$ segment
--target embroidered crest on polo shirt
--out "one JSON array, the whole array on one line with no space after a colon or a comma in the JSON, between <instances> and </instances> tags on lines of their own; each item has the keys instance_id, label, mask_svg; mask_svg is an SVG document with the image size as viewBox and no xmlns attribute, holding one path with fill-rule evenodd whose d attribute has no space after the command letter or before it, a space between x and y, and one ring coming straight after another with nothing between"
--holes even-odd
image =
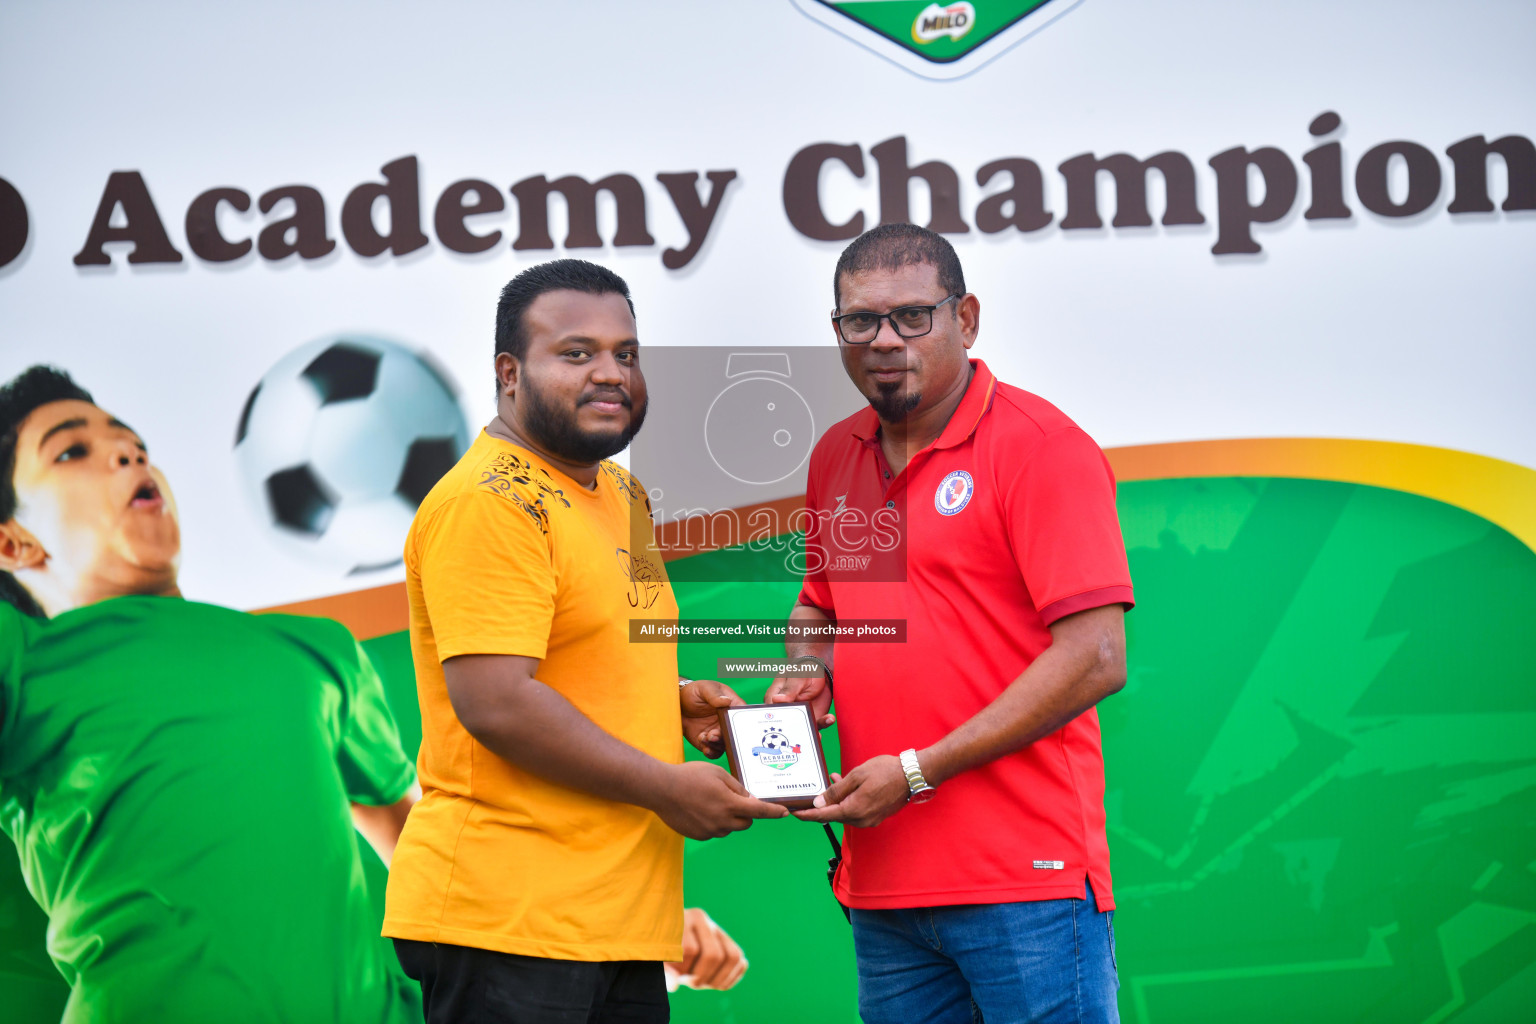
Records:
<instances>
[{"instance_id":1,"label":"embroidered crest on polo shirt","mask_svg":"<svg viewBox=\"0 0 1536 1024\"><path fill-rule=\"evenodd\" d=\"M974 491L974 483L968 472L961 470L955 470L948 474L939 485L935 493L934 502L936 510L941 514L947 516L955 515L966 507Z\"/></svg>"}]
</instances>

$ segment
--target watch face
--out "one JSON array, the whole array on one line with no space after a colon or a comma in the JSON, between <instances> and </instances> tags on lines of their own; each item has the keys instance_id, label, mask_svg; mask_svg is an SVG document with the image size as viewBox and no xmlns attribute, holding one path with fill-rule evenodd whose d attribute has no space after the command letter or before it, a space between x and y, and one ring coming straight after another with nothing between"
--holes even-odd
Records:
<instances>
[{"instance_id":1,"label":"watch face","mask_svg":"<svg viewBox=\"0 0 1536 1024\"><path fill-rule=\"evenodd\" d=\"M925 802L932 798L936 792L935 788L930 787L913 792L910 796L910 802L915 804Z\"/></svg>"}]
</instances>

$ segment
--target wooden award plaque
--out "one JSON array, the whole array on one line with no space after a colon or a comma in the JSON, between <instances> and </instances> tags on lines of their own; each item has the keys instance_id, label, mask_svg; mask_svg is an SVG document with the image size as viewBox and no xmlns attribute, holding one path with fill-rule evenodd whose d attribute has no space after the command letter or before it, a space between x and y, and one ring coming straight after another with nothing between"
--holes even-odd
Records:
<instances>
[{"instance_id":1,"label":"wooden award plaque","mask_svg":"<svg viewBox=\"0 0 1536 1024\"><path fill-rule=\"evenodd\" d=\"M720 709L718 715L732 773L753 796L797 810L811 807L814 798L826 790L830 784L823 751L809 702L736 706Z\"/></svg>"}]
</instances>

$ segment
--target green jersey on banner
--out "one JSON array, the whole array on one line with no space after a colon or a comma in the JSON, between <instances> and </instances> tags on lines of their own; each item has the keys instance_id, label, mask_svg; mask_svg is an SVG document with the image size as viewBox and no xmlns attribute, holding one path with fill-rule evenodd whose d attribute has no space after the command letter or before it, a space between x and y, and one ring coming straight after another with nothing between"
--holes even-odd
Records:
<instances>
[{"instance_id":1,"label":"green jersey on banner","mask_svg":"<svg viewBox=\"0 0 1536 1024\"><path fill-rule=\"evenodd\" d=\"M345 627L327 620L275 615L257 616L171 597L119 597L39 620L0 603L0 827L14 840L29 890L49 916L48 953L73 988L64 1020L205 1024L210 1021L401 1022L420 1016L414 987L395 970L369 902L349 803L384 805L402 799L414 781L377 675Z\"/></svg>"}]
</instances>

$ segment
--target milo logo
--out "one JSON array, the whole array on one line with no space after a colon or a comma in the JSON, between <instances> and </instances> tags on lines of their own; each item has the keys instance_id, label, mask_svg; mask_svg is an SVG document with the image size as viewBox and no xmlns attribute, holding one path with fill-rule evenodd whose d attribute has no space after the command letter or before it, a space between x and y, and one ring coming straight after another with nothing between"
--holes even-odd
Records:
<instances>
[{"instance_id":1,"label":"milo logo","mask_svg":"<svg viewBox=\"0 0 1536 1024\"><path fill-rule=\"evenodd\" d=\"M932 2L918 14L912 25L912 39L919 44L927 44L944 37L957 41L966 35L976 23L975 7L969 2L959 2L944 6Z\"/></svg>"},{"instance_id":2,"label":"milo logo","mask_svg":"<svg viewBox=\"0 0 1536 1024\"><path fill-rule=\"evenodd\" d=\"M1078 5L1083 0L956 0L948 3L932 0L792 0L796 7L812 19L925 78L946 79L965 75L1010 49ZM849 61L859 59L850 53Z\"/></svg>"}]
</instances>

